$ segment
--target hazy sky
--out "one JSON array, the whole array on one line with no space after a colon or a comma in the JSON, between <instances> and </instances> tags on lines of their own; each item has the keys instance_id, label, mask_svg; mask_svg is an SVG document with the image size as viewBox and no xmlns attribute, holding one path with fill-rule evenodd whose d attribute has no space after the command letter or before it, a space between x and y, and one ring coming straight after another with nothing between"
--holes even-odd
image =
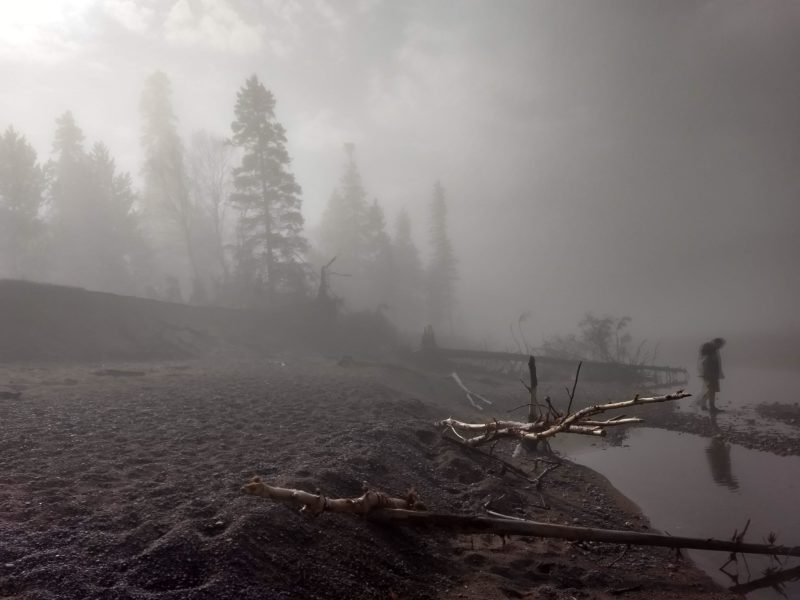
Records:
<instances>
[{"instance_id":1,"label":"hazy sky","mask_svg":"<svg viewBox=\"0 0 800 600\"><path fill-rule=\"evenodd\" d=\"M184 134L200 128L228 135L236 90L254 72L277 97L277 115L286 127L309 226L313 229L341 171L343 142L354 142L367 191L384 202L390 219L403 203L411 209L421 247L427 239L424 216L434 181L440 178L448 193L453 237L461 263L459 318L476 334L504 344L508 323L529 309L531 341L575 325L585 311L633 316L634 333L650 337L691 333L699 337L753 329L800 328L797 306L800 281L800 2L793 0L623 1L189 0L30 0L0 3L0 128L12 124L28 136L44 159L49 155L55 117L70 108L90 141L103 139L126 170L139 171L139 96L145 76L159 68L173 80L175 104Z\"/></svg>"}]
</instances>

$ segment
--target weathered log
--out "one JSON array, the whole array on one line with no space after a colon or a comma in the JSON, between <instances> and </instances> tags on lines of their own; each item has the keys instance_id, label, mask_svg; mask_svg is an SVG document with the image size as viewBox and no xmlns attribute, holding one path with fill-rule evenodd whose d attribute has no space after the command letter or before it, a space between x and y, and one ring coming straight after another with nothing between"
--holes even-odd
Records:
<instances>
[{"instance_id":1,"label":"weathered log","mask_svg":"<svg viewBox=\"0 0 800 600\"><path fill-rule=\"evenodd\" d=\"M436 422L435 425L441 429L450 428L468 445L478 445L498 437L509 436L535 442L555 435L562 432L601 436L605 435L605 427L644 422L639 417L626 418L622 415L603 421L594 420L588 418L607 411L641 405L677 400L692 395L681 390L672 394L644 398L637 396L630 400L590 406L565 416L550 420L549 415L532 423L525 423L513 421L495 421L488 423L466 423L450 418ZM478 436L466 438L457 433L459 429L465 431L482 432Z\"/></svg>"},{"instance_id":2,"label":"weathered log","mask_svg":"<svg viewBox=\"0 0 800 600\"><path fill-rule=\"evenodd\" d=\"M329 499L320 494L314 494L300 490L276 487L265 484L257 476L241 488L247 493L301 506L301 512L317 515L324 511L350 513L366 517L371 521L406 526L442 529L453 533L476 534L518 535L562 539L572 541L590 541L623 544L709 550L748 554L762 554L778 556L800 556L800 546L789 547L770 544L753 544L734 541L671 536L658 534L562 525L517 519L459 515L428 512L418 499L415 491L411 490L405 499L390 497L380 492L367 490L358 498Z\"/></svg>"},{"instance_id":3,"label":"weathered log","mask_svg":"<svg viewBox=\"0 0 800 600\"><path fill-rule=\"evenodd\" d=\"M419 501L415 490L410 490L405 498L392 498L383 493L370 490L365 490L361 497L353 498L330 499L321 494L315 494L295 489L276 487L263 483L259 477L253 477L250 482L243 486L242 490L253 495L269 498L273 500L300 505L301 511L314 516L326 511L351 513L364 516L378 508L404 509L411 510L417 509L424 510L424 506Z\"/></svg>"},{"instance_id":4,"label":"weathered log","mask_svg":"<svg viewBox=\"0 0 800 600\"><path fill-rule=\"evenodd\" d=\"M679 537L660 534L562 525L523 520L475 516L466 516L395 509L377 509L366 516L372 521L411 526L432 527L458 533L471 534L488 534L528 536L563 539L570 541L590 541L621 544L707 550L747 554L762 554L780 556L800 556L800 546L782 546L767 544L755 544L708 538Z\"/></svg>"}]
</instances>

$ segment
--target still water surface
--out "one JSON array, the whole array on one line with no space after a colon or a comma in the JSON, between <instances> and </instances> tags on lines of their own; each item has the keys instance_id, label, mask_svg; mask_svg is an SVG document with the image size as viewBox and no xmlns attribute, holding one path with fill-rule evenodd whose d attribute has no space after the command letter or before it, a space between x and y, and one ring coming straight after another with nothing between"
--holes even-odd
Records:
<instances>
[{"instance_id":1,"label":"still water surface","mask_svg":"<svg viewBox=\"0 0 800 600\"><path fill-rule=\"evenodd\" d=\"M608 447L579 436L568 436L555 448L570 458L603 474L618 489L637 504L650 519L653 526L674 535L730 539L735 529L741 529L750 518L751 524L745 541L763 542L771 530L779 534L777 544L800 545L800 456L783 457L730 444L719 438L708 438L649 428L632 428L624 446ZM787 402L789 390L800 390L800 373L766 373L763 388L754 383L753 374L739 371L726 380L728 391L722 399L722 407L737 411L762 398ZM691 558L721 585L730 586L734 582L718 569L728 559L725 553L691 551ZM800 598L800 580L783 583L784 596L770 589L751 592L747 598L756 599ZM740 583L760 577L771 561L767 558L749 556L747 560L750 572L749 578L745 565L739 561ZM779 398L761 395L766 388L772 390ZM800 564L799 559L788 559L788 567ZM719 420L724 429L726 416L723 412ZM729 384L738 380L742 385L734 387ZM737 566L729 564L729 570L735 572ZM696 410L684 402L686 410Z\"/></svg>"}]
</instances>

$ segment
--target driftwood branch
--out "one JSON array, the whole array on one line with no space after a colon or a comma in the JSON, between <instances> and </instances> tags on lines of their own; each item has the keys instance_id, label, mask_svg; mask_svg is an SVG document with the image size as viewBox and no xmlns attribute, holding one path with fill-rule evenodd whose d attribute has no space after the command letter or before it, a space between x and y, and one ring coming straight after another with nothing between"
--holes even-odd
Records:
<instances>
[{"instance_id":1,"label":"driftwood branch","mask_svg":"<svg viewBox=\"0 0 800 600\"><path fill-rule=\"evenodd\" d=\"M637 396L630 400L590 406L565 416L555 416L551 411L545 416L531 423L495 420L490 423L466 423L449 418L434 423L438 428L480 434L470 437L458 436L468 445L478 445L499 437L515 437L527 441L537 441L551 437L561 432L587 435L604 436L606 427L631 424L643 422L641 418L621 415L602 421L588 418L608 411L642 405L677 400L692 395L680 390L672 394L645 398Z\"/></svg>"},{"instance_id":2,"label":"driftwood branch","mask_svg":"<svg viewBox=\"0 0 800 600\"><path fill-rule=\"evenodd\" d=\"M314 516L327 511L349 513L363 516L377 509L398 509L413 510L426 508L419 501L415 490L410 490L405 498L392 498L383 493L366 489L362 495L356 498L330 499L321 494L315 494L295 489L277 487L266 484L258 477L253 477L242 489L246 493L300 506L302 512Z\"/></svg>"},{"instance_id":3,"label":"driftwood branch","mask_svg":"<svg viewBox=\"0 0 800 600\"><path fill-rule=\"evenodd\" d=\"M672 536L660 534L560 525L526 520L436 513L427 511L412 489L405 498L392 498L380 492L368 490L356 498L330 499L318 494L267 485L256 476L242 488L247 493L301 506L301 511L314 515L327 511L349 513L365 517L371 521L406 526L442 529L452 533L514 535L562 539L572 541L590 541L623 544L709 550L747 554L762 554L776 556L800 556L800 546L789 547L770 544L754 544L735 541Z\"/></svg>"},{"instance_id":4,"label":"driftwood branch","mask_svg":"<svg viewBox=\"0 0 800 600\"><path fill-rule=\"evenodd\" d=\"M489 405L493 403L481 395L471 391L465 385L460 378L457 373L453 372L451 375L452 378L457 384L465 393L467 398L473 407L479 410L483 410L482 406L475 402L475 398L480 400Z\"/></svg>"}]
</instances>

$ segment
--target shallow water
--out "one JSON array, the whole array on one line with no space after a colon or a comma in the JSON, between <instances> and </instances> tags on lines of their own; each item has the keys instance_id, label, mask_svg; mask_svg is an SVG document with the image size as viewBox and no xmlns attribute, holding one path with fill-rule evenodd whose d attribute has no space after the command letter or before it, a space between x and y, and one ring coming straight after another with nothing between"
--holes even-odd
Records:
<instances>
[{"instance_id":1,"label":"shallow water","mask_svg":"<svg viewBox=\"0 0 800 600\"><path fill-rule=\"evenodd\" d=\"M772 530L778 533L777 544L800 545L800 456L785 457L729 444L719 438L709 438L650 428L635 428L630 430L624 445L614 447L579 436L563 436L553 447L572 459L601 473L618 489L637 504L650 519L654 527L674 535L730 539L735 529L741 530L749 518L751 523L745 540L757 543L763 542ZM800 373L793 371L765 371L738 369L727 373L717 405L725 409L740 412L762 402L795 403L800 389ZM729 558L725 553L692 551L691 558L715 580L726 587L735 582L718 569ZM740 583L761 577L764 570L772 564L769 558L749 556L746 564L729 565L728 571L735 573L738 565ZM784 596L774 590L764 589L751 592L747 597L754 599L800 598L800 580L783 583ZM781 425L756 418L751 426L780 430ZM696 410L690 398L682 401L682 410ZM700 384L695 380L690 382L689 391L697 392ZM718 419L723 427L730 415L722 413ZM792 567L800 564L799 559L788 559L787 564Z\"/></svg>"},{"instance_id":2,"label":"shallow water","mask_svg":"<svg viewBox=\"0 0 800 600\"><path fill-rule=\"evenodd\" d=\"M735 529L741 529L749 518L752 522L745 540L761 543L771 530L779 532L778 543L800 546L800 457L782 457L725 443L721 440L648 428L632 429L624 447L607 447L603 445L572 444L558 449L574 460L603 474L624 494L636 503L650 519L654 527L674 535L730 539ZM690 556L720 584L728 586L734 582L717 569L728 559L724 553L692 551ZM759 577L770 560L759 557L748 557L751 579ZM784 584L788 598L800 598L800 580ZM748 598L782 598L776 593L768 590L751 593ZM740 562L740 584L749 580L744 564ZM791 559L790 566L800 563L797 559Z\"/></svg>"}]
</instances>

